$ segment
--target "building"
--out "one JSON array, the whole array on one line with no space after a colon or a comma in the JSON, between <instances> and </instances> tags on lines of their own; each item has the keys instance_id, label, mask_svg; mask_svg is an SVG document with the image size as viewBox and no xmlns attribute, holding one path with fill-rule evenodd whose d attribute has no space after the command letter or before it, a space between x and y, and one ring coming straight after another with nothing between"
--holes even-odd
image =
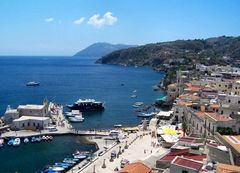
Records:
<instances>
[{"instance_id":1,"label":"building","mask_svg":"<svg viewBox=\"0 0 240 173\"><path fill-rule=\"evenodd\" d=\"M219 129L224 128L231 128L234 126L235 122L234 118L233 120L229 115L222 115L218 113L214 112L206 112L205 115L205 134L208 136L213 136Z\"/></svg>"},{"instance_id":2,"label":"building","mask_svg":"<svg viewBox=\"0 0 240 173\"><path fill-rule=\"evenodd\" d=\"M202 167L203 167L203 163L202 162L191 159L186 158L178 156L171 162L170 169L170 173L199 173L197 172L201 171Z\"/></svg>"},{"instance_id":3,"label":"building","mask_svg":"<svg viewBox=\"0 0 240 173\"><path fill-rule=\"evenodd\" d=\"M236 136L226 135L222 135L224 136L220 136L220 139L224 146L225 144L230 150L231 151L234 163L235 164L239 166L240 166L240 135Z\"/></svg>"},{"instance_id":4,"label":"building","mask_svg":"<svg viewBox=\"0 0 240 173\"><path fill-rule=\"evenodd\" d=\"M20 118L13 120L13 122L11 126L12 129L19 130L29 130L44 129L44 128L49 126L51 122L50 118L48 117L43 117L27 116L21 116Z\"/></svg>"},{"instance_id":5,"label":"building","mask_svg":"<svg viewBox=\"0 0 240 173\"><path fill-rule=\"evenodd\" d=\"M41 117L45 117L49 116L48 106L46 105L36 105L29 104L25 105L19 105L17 109L19 113L20 116L32 116Z\"/></svg>"},{"instance_id":6,"label":"building","mask_svg":"<svg viewBox=\"0 0 240 173\"><path fill-rule=\"evenodd\" d=\"M13 109L9 106L8 106L5 113L3 117L3 120L6 126L7 125L12 124L13 120L17 119L18 117L19 119L19 111L18 113L17 109Z\"/></svg>"}]
</instances>

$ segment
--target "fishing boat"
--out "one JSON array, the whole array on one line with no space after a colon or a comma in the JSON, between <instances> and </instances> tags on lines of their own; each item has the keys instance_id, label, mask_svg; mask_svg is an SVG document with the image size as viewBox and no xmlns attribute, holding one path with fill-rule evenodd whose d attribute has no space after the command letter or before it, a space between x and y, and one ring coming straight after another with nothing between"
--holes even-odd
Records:
<instances>
[{"instance_id":1,"label":"fishing boat","mask_svg":"<svg viewBox=\"0 0 240 173\"><path fill-rule=\"evenodd\" d=\"M13 143L12 145L15 146L19 146L21 142L20 138L16 138Z\"/></svg>"},{"instance_id":2,"label":"fishing boat","mask_svg":"<svg viewBox=\"0 0 240 173\"><path fill-rule=\"evenodd\" d=\"M39 83L34 81L30 81L25 85L28 86L39 86L41 84Z\"/></svg>"},{"instance_id":3,"label":"fishing boat","mask_svg":"<svg viewBox=\"0 0 240 173\"><path fill-rule=\"evenodd\" d=\"M10 139L8 142L8 145L11 146L13 145L14 139Z\"/></svg>"},{"instance_id":4,"label":"fishing boat","mask_svg":"<svg viewBox=\"0 0 240 173\"><path fill-rule=\"evenodd\" d=\"M4 141L4 139L0 139L0 148L3 147Z\"/></svg>"},{"instance_id":5,"label":"fishing boat","mask_svg":"<svg viewBox=\"0 0 240 173\"><path fill-rule=\"evenodd\" d=\"M157 114L153 112L150 113L141 113L136 116L141 117L151 117Z\"/></svg>"},{"instance_id":6,"label":"fishing boat","mask_svg":"<svg viewBox=\"0 0 240 173\"><path fill-rule=\"evenodd\" d=\"M23 142L26 144L27 143L29 143L29 139L28 138L24 138Z\"/></svg>"}]
</instances>

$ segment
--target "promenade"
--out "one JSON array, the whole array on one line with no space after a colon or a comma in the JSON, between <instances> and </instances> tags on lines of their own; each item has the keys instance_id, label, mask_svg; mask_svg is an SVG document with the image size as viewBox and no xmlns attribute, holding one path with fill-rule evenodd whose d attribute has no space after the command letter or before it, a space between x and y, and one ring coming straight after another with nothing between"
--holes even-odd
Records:
<instances>
[{"instance_id":1,"label":"promenade","mask_svg":"<svg viewBox=\"0 0 240 173\"><path fill-rule=\"evenodd\" d=\"M156 155L156 154L160 155L164 153L165 151L166 150L160 147L155 147L152 145L155 140L149 134L143 135L145 133L141 132L137 133L129 134L128 138L122 140L120 144L115 144L114 146L101 156L96 156L96 158L94 158L92 162L91 162L83 168L79 169L82 165L82 163L79 164L69 171L67 172L70 173L90 173L95 171L95 173L113 173L116 168L120 169L121 160L125 159L129 160L130 163L138 160L145 161L147 162L148 158L151 158L151 155ZM114 151L119 152L120 148L125 150L124 151L119 157L114 159L114 161L110 161L110 156L112 151ZM102 151L104 150L102 146L99 145L99 150L97 154ZM102 168L102 166L105 161L106 168ZM128 148L124 149L126 145L127 143Z\"/></svg>"}]
</instances>

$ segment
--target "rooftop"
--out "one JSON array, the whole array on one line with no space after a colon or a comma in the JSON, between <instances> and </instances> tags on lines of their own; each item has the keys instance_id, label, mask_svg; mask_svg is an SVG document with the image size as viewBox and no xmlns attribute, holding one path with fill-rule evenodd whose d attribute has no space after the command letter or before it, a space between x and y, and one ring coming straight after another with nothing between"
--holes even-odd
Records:
<instances>
[{"instance_id":1,"label":"rooftop","mask_svg":"<svg viewBox=\"0 0 240 173\"><path fill-rule=\"evenodd\" d=\"M25 105L20 105L19 104L18 109L36 109L34 110L39 109L40 109L40 110L44 108L45 105L38 105L29 104Z\"/></svg>"},{"instance_id":2,"label":"rooftop","mask_svg":"<svg viewBox=\"0 0 240 173\"><path fill-rule=\"evenodd\" d=\"M132 163L126 166L122 169L118 172L120 173L151 173L151 169L147 166L144 164L140 162L134 162L136 163Z\"/></svg>"},{"instance_id":3,"label":"rooftop","mask_svg":"<svg viewBox=\"0 0 240 173\"><path fill-rule=\"evenodd\" d=\"M222 136L223 140L231 146L238 152L240 153L240 135L236 136L235 136L226 135Z\"/></svg>"},{"instance_id":4,"label":"rooftop","mask_svg":"<svg viewBox=\"0 0 240 173\"><path fill-rule=\"evenodd\" d=\"M186 158L177 156L172 162L171 164L180 166L190 169L198 171L202 168L203 164L202 162L201 164L201 162Z\"/></svg>"},{"instance_id":5,"label":"rooftop","mask_svg":"<svg viewBox=\"0 0 240 173\"><path fill-rule=\"evenodd\" d=\"M195 112L195 114L198 118L203 119L204 119L205 115L205 112L199 111L200 112Z\"/></svg>"},{"instance_id":6,"label":"rooftop","mask_svg":"<svg viewBox=\"0 0 240 173\"><path fill-rule=\"evenodd\" d=\"M240 171L240 167L239 166L235 166L226 164L218 163L217 166L217 173L234 173L235 172L236 173Z\"/></svg>"},{"instance_id":7,"label":"rooftop","mask_svg":"<svg viewBox=\"0 0 240 173\"><path fill-rule=\"evenodd\" d=\"M219 113L213 112L206 112L206 116L209 117L215 121L225 122L230 121L233 119L227 115L220 115Z\"/></svg>"},{"instance_id":8,"label":"rooftop","mask_svg":"<svg viewBox=\"0 0 240 173\"><path fill-rule=\"evenodd\" d=\"M50 119L49 117L42 117L28 116L23 116L17 119L13 120L15 122L27 120L37 120L42 121Z\"/></svg>"}]
</instances>

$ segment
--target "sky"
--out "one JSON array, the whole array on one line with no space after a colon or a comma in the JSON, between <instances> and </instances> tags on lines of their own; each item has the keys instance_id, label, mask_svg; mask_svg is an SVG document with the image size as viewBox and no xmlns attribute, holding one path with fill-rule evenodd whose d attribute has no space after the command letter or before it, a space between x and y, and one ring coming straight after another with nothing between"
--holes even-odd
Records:
<instances>
[{"instance_id":1,"label":"sky","mask_svg":"<svg viewBox=\"0 0 240 173\"><path fill-rule=\"evenodd\" d=\"M69 56L74 54L78 51L94 43L99 42L120 43L137 45L181 39L186 39L205 38L225 35L228 36L240 36L240 0L37 0L0 0L0 55L44 55Z\"/></svg>"}]
</instances>

